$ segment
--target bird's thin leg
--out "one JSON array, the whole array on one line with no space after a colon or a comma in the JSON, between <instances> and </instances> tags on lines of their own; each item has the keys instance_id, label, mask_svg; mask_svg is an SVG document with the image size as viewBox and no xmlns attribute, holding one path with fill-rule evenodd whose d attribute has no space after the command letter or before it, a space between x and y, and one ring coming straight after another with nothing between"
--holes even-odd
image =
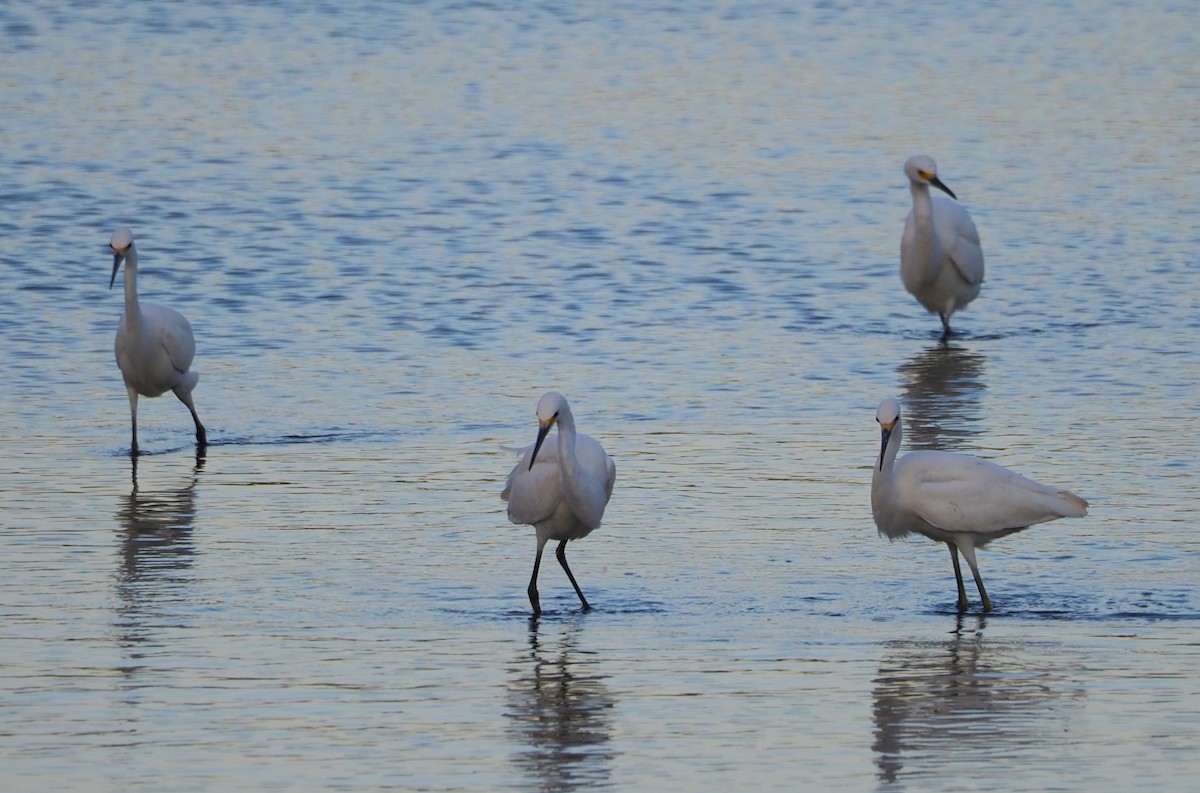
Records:
<instances>
[{"instance_id":1,"label":"bird's thin leg","mask_svg":"<svg viewBox=\"0 0 1200 793\"><path fill-rule=\"evenodd\" d=\"M987 594L980 574L975 556L973 545L965 545L962 549L963 555L971 569L981 598L984 613L992 611L992 604Z\"/></svg>"},{"instance_id":2,"label":"bird's thin leg","mask_svg":"<svg viewBox=\"0 0 1200 793\"><path fill-rule=\"evenodd\" d=\"M135 388L127 385L127 389L131 414L131 425L132 429L131 438L131 455L136 457L139 453L139 449L137 437L137 413L138 393Z\"/></svg>"},{"instance_id":3,"label":"bird's thin leg","mask_svg":"<svg viewBox=\"0 0 1200 793\"><path fill-rule=\"evenodd\" d=\"M533 611L534 616L541 615L540 601L537 586L537 579L545 541L539 541L536 554L531 578L527 592Z\"/></svg>"},{"instance_id":4,"label":"bird's thin leg","mask_svg":"<svg viewBox=\"0 0 1200 793\"><path fill-rule=\"evenodd\" d=\"M574 577L568 565L565 555L565 549L567 540L561 540L556 551L556 556L567 575L575 590L582 604L583 611L590 611L591 607L581 590Z\"/></svg>"},{"instance_id":5,"label":"bird's thin leg","mask_svg":"<svg viewBox=\"0 0 1200 793\"><path fill-rule=\"evenodd\" d=\"M946 340L952 333L948 315L944 313L938 312L943 326L942 341Z\"/></svg>"},{"instance_id":6,"label":"bird's thin leg","mask_svg":"<svg viewBox=\"0 0 1200 793\"><path fill-rule=\"evenodd\" d=\"M958 594L957 607L960 612L965 611L968 607L968 602L960 567L957 547L952 543L947 543L952 560L957 584Z\"/></svg>"},{"instance_id":7,"label":"bird's thin leg","mask_svg":"<svg viewBox=\"0 0 1200 793\"><path fill-rule=\"evenodd\" d=\"M190 392L175 390L177 396L185 405L189 410L193 418L195 424L197 445L203 447L207 446L206 431L199 418L193 402Z\"/></svg>"},{"instance_id":8,"label":"bird's thin leg","mask_svg":"<svg viewBox=\"0 0 1200 793\"><path fill-rule=\"evenodd\" d=\"M971 566L974 577L982 602L984 612L992 612L992 604L988 596L979 572L976 566L973 563ZM972 560L968 559L969 563Z\"/></svg>"}]
</instances>

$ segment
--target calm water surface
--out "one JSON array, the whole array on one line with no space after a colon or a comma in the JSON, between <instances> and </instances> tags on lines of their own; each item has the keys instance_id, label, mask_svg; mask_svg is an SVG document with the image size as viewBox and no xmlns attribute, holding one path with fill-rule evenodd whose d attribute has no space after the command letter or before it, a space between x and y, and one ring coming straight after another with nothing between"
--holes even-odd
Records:
<instances>
[{"instance_id":1,"label":"calm water surface","mask_svg":"<svg viewBox=\"0 0 1200 793\"><path fill-rule=\"evenodd\" d=\"M909 13L887 4L450 4L30 4L0 7L0 249L5 283L0 292L0 767L11 790L401 789L494 791L599 789L1186 790L1199 774L1200 719L1196 427L1200 149L1200 13L1184 4L1015 3L967 14L948 2ZM877 537L868 508L877 401L893 394L906 402L909 447L973 452L1086 496L1092 515L1033 528L980 554L996 612L957 616L946 550L922 539L889 544ZM616 457L619 481L603 527L571 550L572 567L596 609L585 615L556 564L542 566L543 618L531 622L525 592L534 551L533 531L508 524L498 494L514 458L499 447L533 441L535 400L552 387L570 397L580 425ZM128 407L111 350L122 297L107 286L109 233L129 224L141 250L141 294L189 315L198 340L196 401L213 445L197 459L188 412L172 398L141 401L142 458L128 457ZM910 200L900 164L926 151L980 225L989 279L950 343L898 282L898 241Z\"/></svg>"}]
</instances>

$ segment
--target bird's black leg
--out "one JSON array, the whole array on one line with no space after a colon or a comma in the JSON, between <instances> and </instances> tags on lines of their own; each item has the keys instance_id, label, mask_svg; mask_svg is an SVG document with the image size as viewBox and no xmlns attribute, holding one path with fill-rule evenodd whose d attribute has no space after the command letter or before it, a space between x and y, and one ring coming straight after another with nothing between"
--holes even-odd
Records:
<instances>
[{"instance_id":1,"label":"bird's black leg","mask_svg":"<svg viewBox=\"0 0 1200 793\"><path fill-rule=\"evenodd\" d=\"M992 612L992 604L987 594L981 577L977 569L972 566L972 570L974 577L982 602L984 612Z\"/></svg>"},{"instance_id":2,"label":"bird's black leg","mask_svg":"<svg viewBox=\"0 0 1200 793\"><path fill-rule=\"evenodd\" d=\"M135 389L127 385L127 390L129 399L131 418L131 456L136 457L139 453L139 447L137 439L137 411L138 395Z\"/></svg>"},{"instance_id":3,"label":"bird's black leg","mask_svg":"<svg viewBox=\"0 0 1200 793\"><path fill-rule=\"evenodd\" d=\"M531 578L527 592L533 611L534 617L541 614L539 594L537 587L537 580L544 544L539 544L536 554Z\"/></svg>"},{"instance_id":4,"label":"bird's black leg","mask_svg":"<svg viewBox=\"0 0 1200 793\"><path fill-rule=\"evenodd\" d=\"M200 447L206 447L207 445L206 431L199 419L195 410L189 406L195 423L197 445Z\"/></svg>"},{"instance_id":5,"label":"bird's black leg","mask_svg":"<svg viewBox=\"0 0 1200 793\"><path fill-rule=\"evenodd\" d=\"M195 423L197 445L200 447L207 447L206 431L199 417L190 393L176 388L175 393L179 399L188 409Z\"/></svg>"},{"instance_id":6,"label":"bird's black leg","mask_svg":"<svg viewBox=\"0 0 1200 793\"><path fill-rule=\"evenodd\" d=\"M948 315L938 312L943 326L943 333L941 339L943 341L947 340L952 333L951 327L949 322Z\"/></svg>"},{"instance_id":7,"label":"bird's black leg","mask_svg":"<svg viewBox=\"0 0 1200 793\"><path fill-rule=\"evenodd\" d=\"M567 540L561 540L556 551L556 556L567 575L575 590L581 602L584 611L590 611L591 607L581 590L574 577L568 565L565 555L565 549Z\"/></svg>"},{"instance_id":8,"label":"bird's black leg","mask_svg":"<svg viewBox=\"0 0 1200 793\"><path fill-rule=\"evenodd\" d=\"M960 567L957 548L953 543L947 543L952 560L958 589L958 596L957 607L960 612L966 611L968 607L968 602ZM977 584L979 581L978 576L976 576Z\"/></svg>"}]
</instances>

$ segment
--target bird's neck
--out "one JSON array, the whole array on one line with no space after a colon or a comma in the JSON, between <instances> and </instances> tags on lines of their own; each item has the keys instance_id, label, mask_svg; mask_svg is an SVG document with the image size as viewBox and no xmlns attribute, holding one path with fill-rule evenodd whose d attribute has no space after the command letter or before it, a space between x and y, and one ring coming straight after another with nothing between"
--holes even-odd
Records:
<instances>
[{"instance_id":1,"label":"bird's neck","mask_svg":"<svg viewBox=\"0 0 1200 793\"><path fill-rule=\"evenodd\" d=\"M940 270L941 242L936 232L933 220L933 200L927 185L910 182L913 204L911 218L913 225L911 243L914 247L910 255L910 259L920 271L919 280L923 282L930 277L937 275Z\"/></svg>"},{"instance_id":2,"label":"bird's neck","mask_svg":"<svg viewBox=\"0 0 1200 793\"><path fill-rule=\"evenodd\" d=\"M929 225L932 221L932 198L928 185L910 181L910 190L912 198L913 209L912 209L914 221L920 225Z\"/></svg>"},{"instance_id":3,"label":"bird's neck","mask_svg":"<svg viewBox=\"0 0 1200 793\"><path fill-rule=\"evenodd\" d=\"M557 418L558 428L557 438L558 448L558 458L565 474L569 472L574 473L578 468L578 462L576 458L576 430L572 415L569 410L562 410ZM573 477L565 476L565 481L571 481Z\"/></svg>"},{"instance_id":4,"label":"bird's neck","mask_svg":"<svg viewBox=\"0 0 1200 793\"><path fill-rule=\"evenodd\" d=\"M592 492L596 484L589 479L588 472L584 471L576 456L576 430L572 416L567 410L559 414L558 449L558 458L563 481L564 495L571 510L580 521L593 528L600 523L600 515L594 513L594 506L597 502L596 493Z\"/></svg>"},{"instance_id":5,"label":"bird's neck","mask_svg":"<svg viewBox=\"0 0 1200 793\"><path fill-rule=\"evenodd\" d=\"M141 312L137 289L138 254L135 246L131 244L125 258L124 267L124 279L125 313L128 322L140 321Z\"/></svg>"},{"instance_id":6,"label":"bird's neck","mask_svg":"<svg viewBox=\"0 0 1200 793\"><path fill-rule=\"evenodd\" d=\"M871 493L872 512L876 522L877 527L881 527L880 519L888 510L888 504L892 501L893 474L893 467L901 437L899 424L897 424L889 438L886 446L882 448L873 470Z\"/></svg>"},{"instance_id":7,"label":"bird's neck","mask_svg":"<svg viewBox=\"0 0 1200 793\"><path fill-rule=\"evenodd\" d=\"M898 421L889 436L886 446L881 449L881 453L876 463L875 470L876 478L890 474L895 462L902 439L902 424Z\"/></svg>"}]
</instances>

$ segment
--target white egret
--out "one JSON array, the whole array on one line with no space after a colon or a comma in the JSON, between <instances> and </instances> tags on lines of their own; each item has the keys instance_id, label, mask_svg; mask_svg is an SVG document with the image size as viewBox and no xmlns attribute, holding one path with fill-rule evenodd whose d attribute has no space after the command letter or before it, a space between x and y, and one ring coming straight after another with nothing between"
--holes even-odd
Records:
<instances>
[{"instance_id":1,"label":"white egret","mask_svg":"<svg viewBox=\"0 0 1200 793\"><path fill-rule=\"evenodd\" d=\"M536 528L537 548L528 595L535 616L541 614L537 578L544 547L549 540L558 540L556 556L574 588L586 612L591 609L567 563L564 550L567 542L585 537L599 526L614 485L616 473L615 463L598 442L587 435L577 434L573 415L567 401L560 393L550 391L539 400L536 411L539 427L536 443L522 449L522 459L509 474L501 498L508 503L507 511L510 521L517 524L531 524ZM542 445L555 423L558 427L557 443Z\"/></svg>"},{"instance_id":2,"label":"white egret","mask_svg":"<svg viewBox=\"0 0 1200 793\"><path fill-rule=\"evenodd\" d=\"M910 182L913 205L907 217L901 243L901 279L906 289L931 313L937 313L943 323L943 339L951 333L950 316L956 311L964 308L979 295L984 278L984 260L979 234L968 212L955 201L931 196L929 186L936 187L955 199L955 194L939 180L934 159L918 154L905 161L904 170Z\"/></svg>"},{"instance_id":3,"label":"white egret","mask_svg":"<svg viewBox=\"0 0 1200 793\"><path fill-rule=\"evenodd\" d=\"M910 452L898 461L896 457L902 438L900 403L890 397L879 404L876 416L882 435L881 450L873 476L871 498L874 519L880 534L894 540L914 532L949 545L958 587L958 610L966 610L967 599L958 558L960 551L971 567L985 612L993 609L977 567L975 551L993 540L1040 523L1064 517L1081 517L1087 514L1087 502L1069 491L1039 484L999 465L965 454L936 451Z\"/></svg>"},{"instance_id":4,"label":"white egret","mask_svg":"<svg viewBox=\"0 0 1200 793\"><path fill-rule=\"evenodd\" d=\"M195 343L192 329L187 319L175 310L151 303L139 303L137 291L137 271L138 257L132 233L128 228L120 228L112 233L109 245L114 255L110 290L122 261L125 265L124 283L125 309L116 333L115 354L128 393L132 426L132 454L139 454L137 435L137 405L139 396L156 397L170 390L187 406L195 423L197 445L206 447L206 431L199 418L191 395L199 379L199 373L189 370L195 354Z\"/></svg>"}]
</instances>

